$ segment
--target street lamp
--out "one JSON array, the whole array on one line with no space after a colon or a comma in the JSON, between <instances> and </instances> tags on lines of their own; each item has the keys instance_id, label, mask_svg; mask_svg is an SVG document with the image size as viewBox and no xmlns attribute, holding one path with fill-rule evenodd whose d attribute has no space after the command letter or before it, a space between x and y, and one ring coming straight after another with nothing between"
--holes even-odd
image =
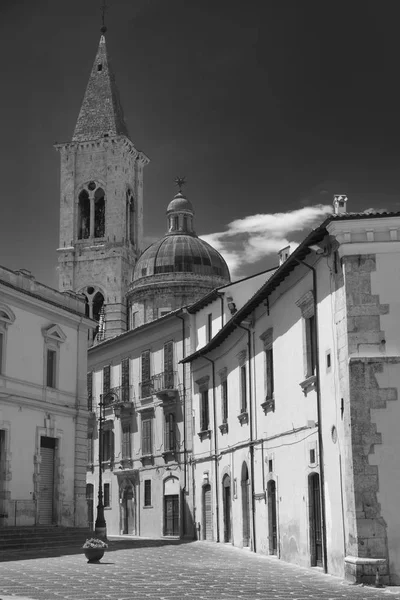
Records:
<instances>
[{"instance_id":1,"label":"street lamp","mask_svg":"<svg viewBox=\"0 0 400 600\"><path fill-rule=\"evenodd\" d=\"M105 420L105 405L103 397L103 394L100 395L99 410L98 446L99 450L99 473L97 514L95 524L95 535L99 538L107 539L106 524L104 514L103 491L102 477L103 439L103 423Z\"/></svg>"}]
</instances>

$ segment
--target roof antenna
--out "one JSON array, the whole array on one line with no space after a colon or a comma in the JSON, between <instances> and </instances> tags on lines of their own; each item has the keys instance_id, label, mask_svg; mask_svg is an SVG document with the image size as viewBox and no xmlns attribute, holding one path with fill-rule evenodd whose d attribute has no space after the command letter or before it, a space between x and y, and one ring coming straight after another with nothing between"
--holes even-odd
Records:
<instances>
[{"instance_id":1,"label":"roof antenna","mask_svg":"<svg viewBox=\"0 0 400 600\"><path fill-rule=\"evenodd\" d=\"M101 7L102 26L100 31L104 36L105 32L106 34L107 28L105 25L105 13L108 7L105 2L105 0L102 0Z\"/></svg>"}]
</instances>

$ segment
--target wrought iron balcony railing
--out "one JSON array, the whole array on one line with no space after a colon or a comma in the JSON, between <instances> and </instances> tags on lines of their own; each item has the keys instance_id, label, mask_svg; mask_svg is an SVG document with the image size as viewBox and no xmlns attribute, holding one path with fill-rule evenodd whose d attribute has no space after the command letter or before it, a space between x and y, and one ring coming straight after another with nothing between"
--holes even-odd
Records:
<instances>
[{"instance_id":1,"label":"wrought iron balcony railing","mask_svg":"<svg viewBox=\"0 0 400 600\"><path fill-rule=\"evenodd\" d=\"M143 381L139 384L139 388L140 398L145 398L155 394L164 393L162 392L172 391L177 389L177 371L167 371L152 376L149 380Z\"/></svg>"}]
</instances>

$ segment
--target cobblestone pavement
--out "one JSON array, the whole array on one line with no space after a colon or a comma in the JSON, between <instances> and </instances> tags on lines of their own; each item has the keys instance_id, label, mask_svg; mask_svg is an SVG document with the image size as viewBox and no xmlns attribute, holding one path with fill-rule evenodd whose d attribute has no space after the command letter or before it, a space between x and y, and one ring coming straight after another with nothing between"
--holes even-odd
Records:
<instances>
[{"instance_id":1,"label":"cobblestone pavement","mask_svg":"<svg viewBox=\"0 0 400 600\"><path fill-rule=\"evenodd\" d=\"M4 600L12 595L37 600L133 600L150 598L154 600L184 599L191 600L213 599L280 600L334 600L338 599L371 600L400 599L400 588L374 588L348 585L341 580L324 574L318 570L296 567L274 558L260 556L231 546L206 542L174 543L152 540L134 540L122 545L115 541L99 564L88 564L82 553L45 557L43 551L22 560L14 560L11 555L5 556L0 564L0 599Z\"/></svg>"}]
</instances>

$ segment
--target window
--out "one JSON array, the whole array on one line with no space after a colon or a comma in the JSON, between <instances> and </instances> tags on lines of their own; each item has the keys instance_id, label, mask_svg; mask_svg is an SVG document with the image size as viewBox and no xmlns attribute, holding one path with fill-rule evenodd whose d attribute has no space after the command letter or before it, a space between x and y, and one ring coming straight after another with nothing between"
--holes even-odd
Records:
<instances>
[{"instance_id":1,"label":"window","mask_svg":"<svg viewBox=\"0 0 400 600\"><path fill-rule=\"evenodd\" d=\"M305 319L306 346L307 358L307 377L310 377L315 374L316 364L316 338L315 319L315 315L313 315Z\"/></svg>"},{"instance_id":2,"label":"window","mask_svg":"<svg viewBox=\"0 0 400 600\"><path fill-rule=\"evenodd\" d=\"M94 451L93 443L93 431L89 431L87 435L87 462L89 465L94 463L94 459L93 449Z\"/></svg>"},{"instance_id":3,"label":"window","mask_svg":"<svg viewBox=\"0 0 400 600\"><path fill-rule=\"evenodd\" d=\"M94 237L99 238L104 237L105 233L105 196L104 191L99 187L94 194Z\"/></svg>"},{"instance_id":4,"label":"window","mask_svg":"<svg viewBox=\"0 0 400 600\"><path fill-rule=\"evenodd\" d=\"M110 390L110 365L108 365L103 368L103 396L107 395Z\"/></svg>"},{"instance_id":5,"label":"window","mask_svg":"<svg viewBox=\"0 0 400 600\"><path fill-rule=\"evenodd\" d=\"M227 379L225 379L225 380L221 382L221 391L222 413L222 421L223 423L227 423L228 417L228 388Z\"/></svg>"},{"instance_id":6,"label":"window","mask_svg":"<svg viewBox=\"0 0 400 600\"><path fill-rule=\"evenodd\" d=\"M6 338L7 334L7 330L8 326L15 322L15 316L9 307L4 304L0 304L0 374L4 374L5 372Z\"/></svg>"},{"instance_id":7,"label":"window","mask_svg":"<svg viewBox=\"0 0 400 600\"><path fill-rule=\"evenodd\" d=\"M46 383L47 387L56 388L56 366L57 354L56 350L51 349L47 349L46 368Z\"/></svg>"},{"instance_id":8,"label":"window","mask_svg":"<svg viewBox=\"0 0 400 600\"><path fill-rule=\"evenodd\" d=\"M147 397L151 395L152 391L151 387L150 374L150 350L147 350L141 353L141 397Z\"/></svg>"},{"instance_id":9,"label":"window","mask_svg":"<svg viewBox=\"0 0 400 600\"><path fill-rule=\"evenodd\" d=\"M93 372L89 372L88 374L87 372L87 407L89 412L93 412Z\"/></svg>"},{"instance_id":10,"label":"window","mask_svg":"<svg viewBox=\"0 0 400 600\"><path fill-rule=\"evenodd\" d=\"M121 391L121 398L122 402L129 402L130 398L130 360L128 357L122 359L121 364L121 382L122 386Z\"/></svg>"},{"instance_id":11,"label":"window","mask_svg":"<svg viewBox=\"0 0 400 600\"><path fill-rule=\"evenodd\" d=\"M271 473L273 472L273 461L274 460L270 459L268 461L268 472Z\"/></svg>"},{"instance_id":12,"label":"window","mask_svg":"<svg viewBox=\"0 0 400 600\"><path fill-rule=\"evenodd\" d=\"M175 444L175 418L174 414L170 413L170 414L166 415L165 422L165 451L173 451L176 449Z\"/></svg>"},{"instance_id":13,"label":"window","mask_svg":"<svg viewBox=\"0 0 400 600\"><path fill-rule=\"evenodd\" d=\"M174 351L174 346L173 341L169 341L164 344L163 358L164 366L164 385L165 389L172 389L174 385L173 357Z\"/></svg>"},{"instance_id":14,"label":"window","mask_svg":"<svg viewBox=\"0 0 400 600\"><path fill-rule=\"evenodd\" d=\"M273 359L273 349L272 345L265 350L266 370L266 398L273 398L274 392L274 382Z\"/></svg>"},{"instance_id":15,"label":"window","mask_svg":"<svg viewBox=\"0 0 400 600\"><path fill-rule=\"evenodd\" d=\"M105 508L110 508L110 485L109 483L105 483L103 489L103 503Z\"/></svg>"},{"instance_id":16,"label":"window","mask_svg":"<svg viewBox=\"0 0 400 600\"><path fill-rule=\"evenodd\" d=\"M131 427L130 423L126 423L122 422L121 424L122 434L122 459L132 458L131 457Z\"/></svg>"},{"instance_id":17,"label":"window","mask_svg":"<svg viewBox=\"0 0 400 600\"><path fill-rule=\"evenodd\" d=\"M103 431L102 442L102 462L114 462L114 432L109 428ZM105 425L108 423L113 424L109 420Z\"/></svg>"},{"instance_id":18,"label":"window","mask_svg":"<svg viewBox=\"0 0 400 600\"><path fill-rule=\"evenodd\" d=\"M148 479L144 481L144 506L151 506L151 481L152 480Z\"/></svg>"},{"instance_id":19,"label":"window","mask_svg":"<svg viewBox=\"0 0 400 600\"><path fill-rule=\"evenodd\" d=\"M210 312L207 317L207 340L205 340L209 343L212 338L212 315Z\"/></svg>"},{"instance_id":20,"label":"window","mask_svg":"<svg viewBox=\"0 0 400 600\"><path fill-rule=\"evenodd\" d=\"M207 431L209 428L209 399L208 390L201 391L200 406L200 423L201 431Z\"/></svg>"},{"instance_id":21,"label":"window","mask_svg":"<svg viewBox=\"0 0 400 600\"><path fill-rule=\"evenodd\" d=\"M78 214L77 233L78 239L87 239L91 237L99 238L105 236L105 195L104 190L91 180L79 194L78 199ZM101 70L102 66L99 64L97 69Z\"/></svg>"},{"instance_id":22,"label":"window","mask_svg":"<svg viewBox=\"0 0 400 600\"><path fill-rule=\"evenodd\" d=\"M85 239L89 238L90 234L90 201L88 192L86 190L82 190L82 191L79 195L79 206L78 239Z\"/></svg>"},{"instance_id":23,"label":"window","mask_svg":"<svg viewBox=\"0 0 400 600\"><path fill-rule=\"evenodd\" d=\"M240 367L240 379L241 401L241 412L246 412L247 410L247 389L246 370L246 366L244 365Z\"/></svg>"},{"instance_id":24,"label":"window","mask_svg":"<svg viewBox=\"0 0 400 600\"><path fill-rule=\"evenodd\" d=\"M152 418L148 418L143 420L142 421L142 455L152 455Z\"/></svg>"}]
</instances>

